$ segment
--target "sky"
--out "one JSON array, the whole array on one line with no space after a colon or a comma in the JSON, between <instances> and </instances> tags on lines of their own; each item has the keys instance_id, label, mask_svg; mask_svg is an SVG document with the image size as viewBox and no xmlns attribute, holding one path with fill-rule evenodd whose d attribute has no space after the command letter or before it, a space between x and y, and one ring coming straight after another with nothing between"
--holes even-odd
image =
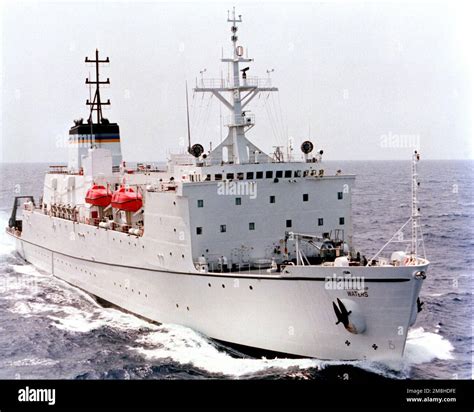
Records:
<instances>
[{"instance_id":1,"label":"sky","mask_svg":"<svg viewBox=\"0 0 474 412\"><path fill-rule=\"evenodd\" d=\"M130 161L163 161L169 153L182 151L187 136L185 93L185 81L192 88L204 69L204 77L217 78L227 75L228 67L220 61L222 53L229 55L231 47L227 10L235 5L244 22L238 26L239 43L253 60L248 76L271 77L272 84L280 89L278 93L263 93L248 106L256 118L256 125L246 136L265 152L272 152L275 146L287 146L290 140L297 158L302 140L311 139L318 150L323 149L326 160L374 160L409 159L413 149L420 150L425 159L473 159L473 63L470 50L474 32L466 2L336 1L315 2L279 1L192 2L80 1L7 1L0 2L1 24L1 113L0 162L67 162L66 138L74 119L89 117L85 102L90 95L84 79L94 70L83 62L86 56L93 57L96 48L112 61L100 71L104 78L110 78L111 85L101 89L102 99L111 99L104 116L120 125L123 158ZM227 133L222 126L229 113L214 97L190 92L192 142L215 147Z\"/></svg>"}]
</instances>

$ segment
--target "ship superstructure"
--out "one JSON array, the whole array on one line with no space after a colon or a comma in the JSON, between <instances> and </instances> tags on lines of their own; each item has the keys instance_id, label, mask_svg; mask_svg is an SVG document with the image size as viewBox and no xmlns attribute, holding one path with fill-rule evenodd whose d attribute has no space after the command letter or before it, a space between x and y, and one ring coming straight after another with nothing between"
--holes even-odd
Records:
<instances>
[{"instance_id":1,"label":"ship superstructure","mask_svg":"<svg viewBox=\"0 0 474 412\"><path fill-rule=\"evenodd\" d=\"M262 79L248 76L249 67L240 67L250 63L238 41L238 25L243 20L233 12L227 17L231 27L232 55L221 60L231 67L228 79L200 79L195 88L196 93L212 93L230 112L227 138L207 153L200 143L192 144L190 132L187 153L171 156L163 169L145 163L130 168L121 158L119 126L102 117L102 104L99 86L110 83L99 79L99 64L109 62L108 58L101 60L98 52L85 62L96 64L96 77L86 82L95 85L95 97L87 102L91 109L88 121L76 120L70 131L70 155L68 167L55 166L46 174L42 199L37 205L32 198L16 198L8 231L16 239L18 252L27 261L109 302L154 321L183 324L221 341L287 354L332 359L393 359L402 355L408 330L421 307L418 296L428 265L426 258L418 255L418 245L421 240L418 203L416 197L416 164L420 155L414 155L412 233L411 247L406 252L396 251L386 259L378 255L366 260L352 243L351 190L356 176L339 173L329 175L322 161L323 150L316 151L312 141L302 143L302 161L286 157L278 148L273 154L266 154L249 140L246 134L256 123L249 109L251 102L260 92L276 92L268 76Z\"/></svg>"}]
</instances>

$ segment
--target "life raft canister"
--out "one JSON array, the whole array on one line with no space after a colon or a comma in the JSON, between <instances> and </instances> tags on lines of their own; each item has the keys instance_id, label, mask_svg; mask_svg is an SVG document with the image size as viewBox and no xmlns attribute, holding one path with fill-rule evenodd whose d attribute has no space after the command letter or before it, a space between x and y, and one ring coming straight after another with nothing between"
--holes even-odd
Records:
<instances>
[{"instance_id":1,"label":"life raft canister","mask_svg":"<svg viewBox=\"0 0 474 412\"><path fill-rule=\"evenodd\" d=\"M121 185L120 189L113 193L111 203L112 201L112 207L117 209L126 211L135 212L139 210L143 206L142 197L141 193L133 191L133 188L127 188Z\"/></svg>"},{"instance_id":2,"label":"life raft canister","mask_svg":"<svg viewBox=\"0 0 474 412\"><path fill-rule=\"evenodd\" d=\"M93 204L91 205L104 207L108 206L111 202L112 196L108 189L101 185L94 185L87 191L85 199L86 203Z\"/></svg>"}]
</instances>

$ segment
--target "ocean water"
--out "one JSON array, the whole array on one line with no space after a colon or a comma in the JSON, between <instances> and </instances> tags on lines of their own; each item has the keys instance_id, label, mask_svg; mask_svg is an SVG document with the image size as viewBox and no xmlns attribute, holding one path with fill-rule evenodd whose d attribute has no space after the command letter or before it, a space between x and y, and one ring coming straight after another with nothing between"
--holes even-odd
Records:
<instances>
[{"instance_id":1,"label":"ocean water","mask_svg":"<svg viewBox=\"0 0 474 412\"><path fill-rule=\"evenodd\" d=\"M312 359L275 359L253 358L221 345L188 328L168 324L156 325L114 308L101 306L89 295L46 273L39 271L16 256L13 245L4 232L15 194L40 196L46 164L0 164L0 315L0 379L63 379L200 379L211 378L234 379L315 379L336 380L346 378L362 381L384 379L472 379L472 311L473 225L473 193L474 161L423 161L418 165L421 184L420 199L427 257L432 264L420 295L425 305L409 335L404 358L399 362L389 364L370 362L331 362ZM410 162L372 162L330 162L327 167L358 175L353 195L354 244L368 256L376 252L410 216Z\"/></svg>"}]
</instances>

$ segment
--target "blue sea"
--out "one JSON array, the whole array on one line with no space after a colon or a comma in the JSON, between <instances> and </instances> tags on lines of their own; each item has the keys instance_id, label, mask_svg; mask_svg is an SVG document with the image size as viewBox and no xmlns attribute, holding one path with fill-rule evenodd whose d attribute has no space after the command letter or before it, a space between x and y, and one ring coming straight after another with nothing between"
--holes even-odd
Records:
<instances>
[{"instance_id":1,"label":"blue sea","mask_svg":"<svg viewBox=\"0 0 474 412\"><path fill-rule=\"evenodd\" d=\"M473 193L474 161L429 161L419 163L420 202L427 257L431 265L421 293L425 305L409 335L404 358L399 362L389 364L369 362L331 362L312 359L275 359L253 358L216 343L196 331L178 325L150 323L118 309L99 305L92 297L45 272L39 271L16 256L13 245L2 229L0 237L0 379L202 379L211 378L234 379L349 379L362 381L384 379L472 379L472 350L473 320L472 316L473 230ZM376 252L411 215L410 161L405 161L328 162L328 168L358 175L353 193L354 244L368 256ZM0 226L6 225L15 195L34 195L37 200L41 194L46 164L0 164Z\"/></svg>"}]
</instances>

